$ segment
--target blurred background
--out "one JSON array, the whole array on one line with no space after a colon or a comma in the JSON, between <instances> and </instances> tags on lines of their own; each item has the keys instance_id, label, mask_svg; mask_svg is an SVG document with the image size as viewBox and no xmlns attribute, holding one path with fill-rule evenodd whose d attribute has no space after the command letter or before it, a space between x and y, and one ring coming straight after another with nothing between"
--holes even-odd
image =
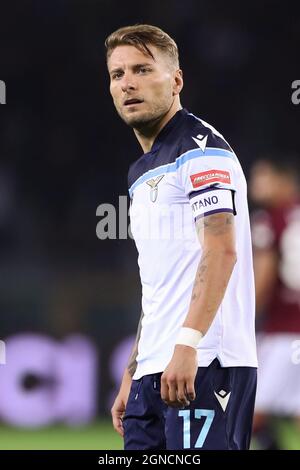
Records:
<instances>
[{"instance_id":1,"label":"blurred background","mask_svg":"<svg viewBox=\"0 0 300 470\"><path fill-rule=\"evenodd\" d=\"M132 239L100 240L96 237L97 207L102 203L113 204L118 212L119 196L127 194L127 169L142 154L133 134L117 116L110 98L103 43L107 35L120 26L137 23L150 23L165 29L178 43L185 83L182 99L183 106L217 128L234 148L249 180L254 162L268 157L277 161L294 154L295 172L299 172L299 136L300 106L292 102L292 83L299 78L300 10L296 3L273 1L154 0L150 2L95 0L13 0L0 2L0 78L6 85L6 105L0 106L0 337L6 347L6 365L0 363L0 448L122 449L122 441L112 430L109 419L109 410L129 354L139 317L141 292L137 264L137 253ZM280 448L300 448L299 430L286 414L274 423ZM300 306L300 285L293 288ZM263 201L250 200L252 211ZM294 374L300 376L300 364ZM300 340L300 327L295 333ZM294 235L300 238L300 228ZM300 276L296 267L295 276Z\"/></svg>"}]
</instances>

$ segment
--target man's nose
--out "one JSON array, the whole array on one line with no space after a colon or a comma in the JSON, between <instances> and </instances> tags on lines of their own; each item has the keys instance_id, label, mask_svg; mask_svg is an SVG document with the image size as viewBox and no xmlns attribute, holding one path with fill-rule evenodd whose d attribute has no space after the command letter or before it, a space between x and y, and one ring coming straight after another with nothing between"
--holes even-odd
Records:
<instances>
[{"instance_id":1,"label":"man's nose","mask_svg":"<svg viewBox=\"0 0 300 470\"><path fill-rule=\"evenodd\" d=\"M136 89L136 85L134 79L131 75L124 75L122 79L121 87L123 92L126 92L130 90L134 90Z\"/></svg>"}]
</instances>

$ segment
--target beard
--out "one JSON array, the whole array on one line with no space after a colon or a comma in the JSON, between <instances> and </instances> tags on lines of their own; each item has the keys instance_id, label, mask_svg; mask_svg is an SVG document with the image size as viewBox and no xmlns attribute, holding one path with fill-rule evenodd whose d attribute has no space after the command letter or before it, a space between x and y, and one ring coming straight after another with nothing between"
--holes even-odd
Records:
<instances>
[{"instance_id":1,"label":"beard","mask_svg":"<svg viewBox=\"0 0 300 470\"><path fill-rule=\"evenodd\" d=\"M169 104L160 104L153 107L153 109L143 112L128 114L123 114L121 110L117 110L119 115L124 122L130 127L139 131L150 129L158 122L162 119L164 115L168 112L169 108Z\"/></svg>"}]
</instances>

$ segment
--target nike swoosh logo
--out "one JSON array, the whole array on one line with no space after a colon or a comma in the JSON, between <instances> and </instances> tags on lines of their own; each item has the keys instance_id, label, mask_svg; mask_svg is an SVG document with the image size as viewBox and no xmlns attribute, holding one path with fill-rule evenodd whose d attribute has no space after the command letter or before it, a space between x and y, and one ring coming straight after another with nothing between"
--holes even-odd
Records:
<instances>
[{"instance_id":1,"label":"nike swoosh logo","mask_svg":"<svg viewBox=\"0 0 300 470\"><path fill-rule=\"evenodd\" d=\"M225 412L227 407L228 403L231 393L230 391L226 396L221 396L218 392L217 394L214 390L214 393L216 397L224 412ZM220 391L223 392L225 391Z\"/></svg>"},{"instance_id":2,"label":"nike swoosh logo","mask_svg":"<svg viewBox=\"0 0 300 470\"><path fill-rule=\"evenodd\" d=\"M197 137L192 137L192 138L195 142L200 147L204 154L205 150L208 136L204 136L200 134L198 134Z\"/></svg>"}]
</instances>

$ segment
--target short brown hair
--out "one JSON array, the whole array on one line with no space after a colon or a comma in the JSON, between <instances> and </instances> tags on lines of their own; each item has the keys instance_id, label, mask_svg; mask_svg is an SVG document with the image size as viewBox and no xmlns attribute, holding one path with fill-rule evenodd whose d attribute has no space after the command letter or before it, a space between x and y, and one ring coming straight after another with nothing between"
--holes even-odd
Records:
<instances>
[{"instance_id":1,"label":"short brown hair","mask_svg":"<svg viewBox=\"0 0 300 470\"><path fill-rule=\"evenodd\" d=\"M113 51L117 46L124 45L130 45L135 47L143 53L150 56L154 59L153 55L147 45L153 45L163 52L168 55L176 67L179 67L179 59L177 46L174 40L166 33L161 29L155 26L143 24L137 24L132 26L128 26L120 28L111 34L106 38L105 45L107 53L107 60L108 60Z\"/></svg>"}]
</instances>

